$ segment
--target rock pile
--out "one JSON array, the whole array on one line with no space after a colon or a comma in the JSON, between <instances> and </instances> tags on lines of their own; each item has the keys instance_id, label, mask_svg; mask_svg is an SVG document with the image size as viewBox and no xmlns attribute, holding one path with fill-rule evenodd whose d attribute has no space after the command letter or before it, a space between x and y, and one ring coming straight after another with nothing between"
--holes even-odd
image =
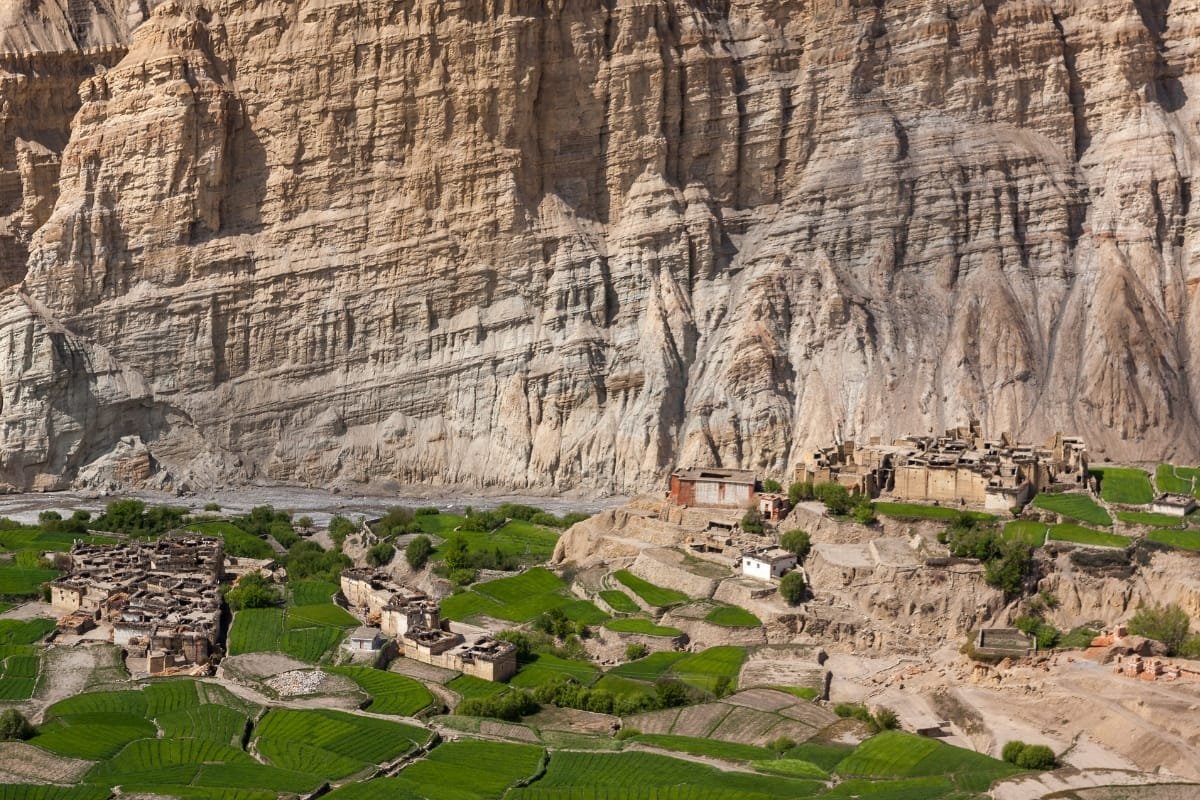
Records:
<instances>
[{"instance_id":1,"label":"rock pile","mask_svg":"<svg viewBox=\"0 0 1200 800\"><path fill-rule=\"evenodd\" d=\"M279 674L265 681L265 685L282 697L289 697L315 694L319 691L328 678L327 674L319 670L295 670Z\"/></svg>"}]
</instances>

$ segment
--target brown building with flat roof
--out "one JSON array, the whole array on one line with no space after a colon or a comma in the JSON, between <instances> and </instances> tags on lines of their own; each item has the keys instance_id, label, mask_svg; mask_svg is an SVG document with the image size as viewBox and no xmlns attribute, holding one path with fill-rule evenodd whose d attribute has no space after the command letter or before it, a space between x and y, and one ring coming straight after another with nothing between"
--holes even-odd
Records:
<instances>
[{"instance_id":1,"label":"brown building with flat roof","mask_svg":"<svg viewBox=\"0 0 1200 800\"><path fill-rule=\"evenodd\" d=\"M679 469L671 474L669 496L675 505L727 508L747 508L754 505L758 483L756 474L752 471L714 468Z\"/></svg>"}]
</instances>

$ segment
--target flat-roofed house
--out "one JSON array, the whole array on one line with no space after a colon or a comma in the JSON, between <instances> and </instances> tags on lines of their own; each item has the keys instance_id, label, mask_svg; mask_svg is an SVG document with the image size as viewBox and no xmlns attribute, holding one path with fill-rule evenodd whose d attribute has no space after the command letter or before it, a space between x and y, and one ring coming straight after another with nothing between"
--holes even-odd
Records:
<instances>
[{"instance_id":1,"label":"flat-roofed house","mask_svg":"<svg viewBox=\"0 0 1200 800\"><path fill-rule=\"evenodd\" d=\"M1198 504L1196 498L1190 496L1177 494L1160 494L1151 505L1152 512L1181 518L1196 510Z\"/></svg>"},{"instance_id":2,"label":"flat-roofed house","mask_svg":"<svg viewBox=\"0 0 1200 800\"><path fill-rule=\"evenodd\" d=\"M744 575L761 580L770 581L781 577L789 571L796 567L798 560L795 554L778 547L759 548L742 556L742 570Z\"/></svg>"},{"instance_id":3,"label":"flat-roofed house","mask_svg":"<svg viewBox=\"0 0 1200 800\"><path fill-rule=\"evenodd\" d=\"M712 468L678 469L670 477L670 498L676 505L687 506L741 508L754 506L758 482L754 471Z\"/></svg>"}]
</instances>

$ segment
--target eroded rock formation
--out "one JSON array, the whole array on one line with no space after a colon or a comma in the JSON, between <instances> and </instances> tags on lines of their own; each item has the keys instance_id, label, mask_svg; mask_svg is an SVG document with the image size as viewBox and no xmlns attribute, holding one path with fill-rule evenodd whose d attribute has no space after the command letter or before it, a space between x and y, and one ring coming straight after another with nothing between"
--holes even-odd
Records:
<instances>
[{"instance_id":1,"label":"eroded rock formation","mask_svg":"<svg viewBox=\"0 0 1200 800\"><path fill-rule=\"evenodd\" d=\"M60 0L66 20L91 13L107 47L130 43L120 63L83 59L78 27L54 25L45 2L19 4L0 65L0 206L7 291L0 309L0 473L11 486L58 486L132 435L182 482L259 478L318 483L365 479L625 491L646 485L679 461L777 469L839 427L848 437L941 427L976 414L988 428L1039 437L1059 428L1087 436L1095 451L1118 457L1200 457L1200 305L1192 295L1200 264L1191 171L1200 141L1196 117L1200 7L1195 0L914 0L534 1L167 0L129 37L153 3Z\"/></svg>"}]
</instances>

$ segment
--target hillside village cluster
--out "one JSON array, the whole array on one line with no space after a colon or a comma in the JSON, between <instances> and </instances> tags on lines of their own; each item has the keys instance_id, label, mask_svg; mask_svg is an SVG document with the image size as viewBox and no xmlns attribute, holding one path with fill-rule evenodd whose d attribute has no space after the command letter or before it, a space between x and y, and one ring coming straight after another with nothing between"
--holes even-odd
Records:
<instances>
[{"instance_id":1,"label":"hillside village cluster","mask_svg":"<svg viewBox=\"0 0 1200 800\"><path fill-rule=\"evenodd\" d=\"M147 674L162 674L205 665L220 651L222 635L220 582L250 571L270 572L271 562L225 557L220 539L177 533L152 542L133 541L114 546L76 545L71 553L71 573L50 584L51 603L63 615L58 624L62 633L82 637L99 625L112 642L128 650L131 667ZM906 436L884 445L876 438L863 445L847 441L809 453L795 471L795 482L842 484L851 494L971 508L1006 509L1024 504L1039 492L1097 488L1088 471L1087 451L1081 439L1057 435L1040 447L1015 442L1007 435L989 441L975 422L937 436ZM399 583L385 571L353 567L340 574L340 590L346 606L363 624L346 638L350 650L372 652L394 639L397 652L411 659L491 681L505 681L518 671L515 647L490 635L486 630L441 619L437 600ZM679 469L671 475L667 498L678 510L711 511L710 529L688 542L696 551L715 548L734 555L742 576L773 585L798 566L798 557L762 536L741 530L735 515L756 508L767 522L776 522L789 512L787 495L766 491L753 471L712 468ZM1156 498L1154 509L1181 516L1196 507L1193 500L1166 495ZM1028 644L1024 637L1012 647L1019 651Z\"/></svg>"}]
</instances>

